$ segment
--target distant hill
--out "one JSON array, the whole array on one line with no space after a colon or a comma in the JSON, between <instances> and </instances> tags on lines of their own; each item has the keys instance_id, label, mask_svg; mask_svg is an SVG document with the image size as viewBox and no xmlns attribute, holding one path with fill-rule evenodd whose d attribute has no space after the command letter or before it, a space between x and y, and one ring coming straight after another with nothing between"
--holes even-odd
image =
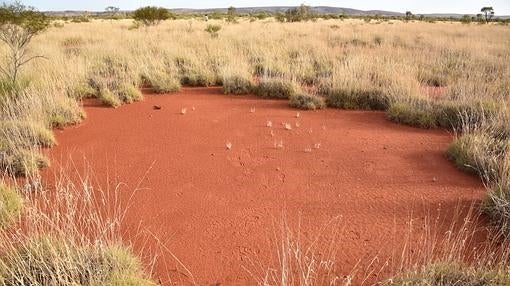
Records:
<instances>
[{"instance_id":1,"label":"distant hill","mask_svg":"<svg viewBox=\"0 0 510 286\"><path fill-rule=\"evenodd\" d=\"M384 11L374 10L366 11L348 8L333 7L325 6L315 6L311 7L312 11L316 13L327 14L334 14L357 15L374 15L395 16L399 16L404 15L401 13L388 11ZM267 7L248 7L236 8L237 12L242 13L247 13L266 12L270 13L283 12L291 8L295 8L295 6L271 6ZM172 12L179 13L212 13L216 12L223 13L227 11L227 8L199 9L191 9L181 8L179 9L171 9Z\"/></svg>"},{"instance_id":2,"label":"distant hill","mask_svg":"<svg viewBox=\"0 0 510 286\"><path fill-rule=\"evenodd\" d=\"M340 14L362 16L372 16L376 15L387 16L404 16L404 13L379 10L369 10L367 11L347 8L324 6L315 6L311 8L313 12L321 14ZM284 12L291 8L295 8L295 6L269 6L267 7L244 7L236 8L238 13L250 13L265 12L269 13ZM178 14L195 13L227 13L227 8L194 9L186 8L177 8L175 9L169 9L173 12ZM97 11L93 12L89 11L73 11L52 11L44 12L49 15L58 16L76 16L88 13L92 15L101 15L106 13L103 11ZM447 18L452 17L457 18L461 18L464 14L445 13L425 14L416 13L419 15L423 15L427 17L436 17ZM510 15L508 16L497 16L497 18L506 19L510 19ZM132 11L120 11L120 13L127 13ZM469 16L475 16L474 14Z\"/></svg>"}]
</instances>

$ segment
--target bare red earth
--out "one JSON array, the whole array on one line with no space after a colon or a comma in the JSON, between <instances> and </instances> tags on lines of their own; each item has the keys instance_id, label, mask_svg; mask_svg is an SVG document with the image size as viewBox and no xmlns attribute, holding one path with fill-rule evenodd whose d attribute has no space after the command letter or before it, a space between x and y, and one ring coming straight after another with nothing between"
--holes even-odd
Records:
<instances>
[{"instance_id":1,"label":"bare red earth","mask_svg":"<svg viewBox=\"0 0 510 286\"><path fill-rule=\"evenodd\" d=\"M268 241L278 232L279 220L283 212L295 229L299 218L302 237L313 239L324 225L340 215L340 223L333 225L342 229L338 240L337 275L347 275L361 258L360 267L367 269L381 267L385 257L401 251L395 246L403 241L408 231L410 218L422 222L427 216L440 217L441 223L433 230L442 233L454 220L455 209L479 202L485 190L477 178L458 171L444 156L444 151L452 138L446 131L417 129L391 123L379 112L329 110L315 111L300 111L300 118L296 117L297 111L288 107L286 101L262 99L250 96L223 96L219 88L184 88L181 92L169 95L146 95L145 101L111 109L87 102L85 107L88 117L83 124L57 132L58 146L48 151L56 167L70 156L80 166L84 156L98 177L127 183L122 195L125 201L131 196L131 190L140 187L131 199L125 222L125 238L133 241L136 248L167 248L190 270L196 283L203 285L252 285L256 282L249 272L254 272L252 263L265 265L276 253L276 246ZM191 275L178 265L169 253L163 252L154 269L155 277L166 283L170 277L177 282L191 280ZM159 238L163 247L149 241L147 246L132 235L138 230L149 231ZM367 281L371 283L382 278L371 272ZM293 130L286 130L281 123L290 123ZM371 258L382 257L370 266ZM227 151L226 142L231 142L232 149ZM187 108L187 114L181 115L181 108ZM267 121L272 121L273 128L266 127ZM281 140L283 148L274 148ZM154 105L162 106L160 110L153 109ZM319 142L320 149L313 148Z\"/></svg>"}]
</instances>

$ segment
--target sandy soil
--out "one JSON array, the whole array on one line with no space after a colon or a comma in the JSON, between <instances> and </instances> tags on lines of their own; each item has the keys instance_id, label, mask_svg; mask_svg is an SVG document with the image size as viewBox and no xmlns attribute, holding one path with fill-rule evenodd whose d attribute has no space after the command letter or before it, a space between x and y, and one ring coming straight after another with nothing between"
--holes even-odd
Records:
<instances>
[{"instance_id":1,"label":"sandy soil","mask_svg":"<svg viewBox=\"0 0 510 286\"><path fill-rule=\"evenodd\" d=\"M348 274L357 263L359 268L373 270L385 263L384 257L396 253L409 231L409 219L413 218L419 226L429 215L440 223L432 230L442 233L454 219L455 209L478 203L485 191L477 178L458 171L442 154L452 138L446 131L417 129L390 123L382 112L327 110L298 112L280 100L262 100L256 97L222 95L218 88L184 88L180 93L169 95L147 95L144 101L114 109L102 107L89 100L84 104L88 117L84 123L57 132L58 146L48 151L55 166L43 173L47 176L71 156L79 169L85 156L98 177L125 183L122 196L124 200L130 199L125 225L125 238L133 241L137 249L168 249L191 271L195 281L201 285L252 285L256 283L252 275L259 275L255 265L266 265L276 254L276 242L271 239L279 234L279 223L283 214L293 229L300 231L304 240L315 238L322 227L336 218L331 227L340 229L337 239L336 273L340 276ZM165 283L170 277L175 281L189 281L192 277L165 251L155 265L155 276ZM138 239L133 233L139 230L152 233L160 239L160 245ZM370 284L385 275L377 272L368 274ZM293 128L287 131L282 123L289 123ZM370 265L371 259L377 256L381 258ZM138 186L138 191L131 197L132 190ZM272 122L273 128L266 127L268 121ZM187 108L185 115L181 114L182 108ZM231 151L225 146L231 142Z\"/></svg>"}]
</instances>

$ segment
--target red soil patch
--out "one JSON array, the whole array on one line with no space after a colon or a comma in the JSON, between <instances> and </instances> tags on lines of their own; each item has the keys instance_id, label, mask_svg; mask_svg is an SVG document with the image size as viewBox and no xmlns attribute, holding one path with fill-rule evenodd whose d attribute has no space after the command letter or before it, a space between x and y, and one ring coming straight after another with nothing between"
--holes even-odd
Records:
<instances>
[{"instance_id":1,"label":"red soil patch","mask_svg":"<svg viewBox=\"0 0 510 286\"><path fill-rule=\"evenodd\" d=\"M428 216L439 217L440 224L431 230L442 234L454 220L454 210L480 201L484 190L478 178L460 172L442 155L452 137L444 131L417 129L390 123L381 112L329 110L300 112L300 118L296 118L297 111L288 107L286 101L261 99L249 96L225 96L216 88L184 88L180 93L168 95L146 95L145 101L112 109L89 104L85 107L88 117L84 123L57 133L58 146L48 151L55 165L70 155L78 166L85 156L98 177L119 180L134 188L140 183L141 188L133 197L125 219L126 238L134 240L135 248L150 247L132 237L136 229L145 229L155 234L168 249L172 251L193 274L195 281L201 285L252 285L256 283L245 268L251 269L252 263L265 263L278 251L267 242L280 230L275 226L283 212L295 228L299 218L302 237L313 239L327 222L340 215L341 234L338 239L337 270L338 276L346 275L361 258L360 268L376 269L386 262L382 258L370 265L371 259L396 254L408 231L411 216L419 225ZM169 254L156 262L155 275L165 282L168 277L185 280L189 278ZM274 138L266 126L267 120L272 120ZM368 282L375 282L382 277L372 273ZM292 130L285 130L281 122L292 123ZM274 144L282 140L284 149L275 149ZM232 142L232 149L227 151L226 142ZM154 105L162 106L162 110L153 110ZM179 114L185 106L188 114ZM50 176L51 170L46 170L43 176ZM125 200L132 192L124 192ZM316 143L320 143L320 149L313 148ZM140 180L152 165L145 178Z\"/></svg>"}]
</instances>

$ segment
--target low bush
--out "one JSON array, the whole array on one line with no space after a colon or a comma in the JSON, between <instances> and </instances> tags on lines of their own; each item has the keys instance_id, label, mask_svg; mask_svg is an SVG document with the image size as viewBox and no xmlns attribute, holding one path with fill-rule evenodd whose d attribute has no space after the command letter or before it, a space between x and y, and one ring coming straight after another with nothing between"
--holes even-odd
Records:
<instances>
[{"instance_id":1,"label":"low bush","mask_svg":"<svg viewBox=\"0 0 510 286\"><path fill-rule=\"evenodd\" d=\"M220 25L208 24L205 30L208 34L209 33L212 38L217 38L219 35L219 33L218 33L221 29L222 27Z\"/></svg>"},{"instance_id":2,"label":"low bush","mask_svg":"<svg viewBox=\"0 0 510 286\"><path fill-rule=\"evenodd\" d=\"M19 216L22 209L22 205L23 205L21 196L17 193L15 189L7 186L4 183L0 182L0 227L3 228L7 226L13 222Z\"/></svg>"},{"instance_id":3,"label":"low bush","mask_svg":"<svg viewBox=\"0 0 510 286\"><path fill-rule=\"evenodd\" d=\"M389 107L390 101L388 96L379 91L375 90L364 90L342 89L333 89L328 92L327 98L327 105L330 107L346 109L353 109L376 110L385 110Z\"/></svg>"},{"instance_id":4,"label":"low bush","mask_svg":"<svg viewBox=\"0 0 510 286\"><path fill-rule=\"evenodd\" d=\"M251 92L252 91L253 85L251 78L247 77L243 77L238 75L233 75L235 76L224 76L222 82L223 92L226 94L246 94Z\"/></svg>"},{"instance_id":5,"label":"low bush","mask_svg":"<svg viewBox=\"0 0 510 286\"><path fill-rule=\"evenodd\" d=\"M321 97L304 93L301 93L290 96L289 105L292 107L302 109L312 110L325 108L326 106L325 100Z\"/></svg>"},{"instance_id":6,"label":"low bush","mask_svg":"<svg viewBox=\"0 0 510 286\"><path fill-rule=\"evenodd\" d=\"M492 270L481 268L477 268L451 263L436 263L425 266L420 269L403 274L390 280L383 284L389 286L412 285L443 286L453 286L462 285L466 286L497 285L510 285L510 270L504 268Z\"/></svg>"},{"instance_id":7,"label":"low bush","mask_svg":"<svg viewBox=\"0 0 510 286\"><path fill-rule=\"evenodd\" d=\"M131 254L129 250L119 245L107 245L95 244L83 246L67 239L57 239L47 235L34 238L28 238L15 248L3 253L0 257L0 272L2 285L98 285L109 285L113 286L130 285L144 286L157 285L144 277L139 260Z\"/></svg>"},{"instance_id":8,"label":"low bush","mask_svg":"<svg viewBox=\"0 0 510 286\"><path fill-rule=\"evenodd\" d=\"M293 81L283 79L275 78L265 79L261 81L255 89L258 96L269 98L277 98L288 99L292 96L300 92L300 87Z\"/></svg>"}]
</instances>

